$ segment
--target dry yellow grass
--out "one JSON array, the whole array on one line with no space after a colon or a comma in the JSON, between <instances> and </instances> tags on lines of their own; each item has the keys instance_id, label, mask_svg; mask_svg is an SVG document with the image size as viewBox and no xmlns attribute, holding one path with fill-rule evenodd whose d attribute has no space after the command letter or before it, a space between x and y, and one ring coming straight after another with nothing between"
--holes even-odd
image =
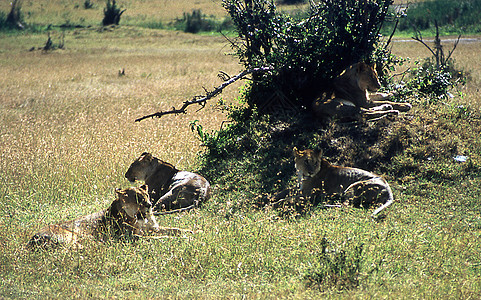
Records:
<instances>
[{"instance_id":1,"label":"dry yellow grass","mask_svg":"<svg viewBox=\"0 0 481 300\"><path fill-rule=\"evenodd\" d=\"M221 82L216 76L219 69L234 74L240 69L234 57L226 55L230 50L223 38L195 36L176 32L141 30L122 28L112 32L98 33L92 30L82 30L66 35L66 49L46 53L40 50L28 51L29 47L41 45L46 40L45 36L26 36L2 37L0 47L1 72L9 75L0 77L2 92L0 96L0 150L2 157L0 164L4 175L2 185L16 185L30 197L32 192L32 180L40 185L48 185L65 192L61 192L49 201L62 202L74 197L100 198L100 202L85 201L97 208L105 206L109 202L114 188L131 185L122 177L128 166L142 151L148 151L182 169L193 169L197 152L201 149L200 143L189 127L189 122L198 119L207 130L218 129L223 119L223 115L209 105L203 110L196 113L197 107L190 107L188 115L166 117L134 123L135 119L144 115L171 108L203 92L203 86L209 89ZM225 98L234 99L238 91L234 87L225 92ZM119 77L118 70L125 68L125 76ZM127 34L133 37L124 38Z\"/></svg>"}]
</instances>

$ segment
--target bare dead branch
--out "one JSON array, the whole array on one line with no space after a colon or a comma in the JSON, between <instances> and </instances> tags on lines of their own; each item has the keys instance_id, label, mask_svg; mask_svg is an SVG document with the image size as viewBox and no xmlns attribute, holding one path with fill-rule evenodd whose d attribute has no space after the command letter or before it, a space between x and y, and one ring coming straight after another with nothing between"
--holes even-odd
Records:
<instances>
[{"instance_id":1,"label":"bare dead branch","mask_svg":"<svg viewBox=\"0 0 481 300\"><path fill-rule=\"evenodd\" d=\"M221 85L210 91L204 88L205 92L205 95L198 96L194 96L191 100L185 101L181 108L177 109L174 107L168 111L162 111L147 115L139 118L134 121L139 122L145 119L155 117L160 118L165 115L174 114L184 114L188 111L185 110L191 105L198 104L202 106L199 110L205 107L207 101L215 97L221 93L226 87L239 80L244 79L246 75L257 73L266 72L273 69L270 67L259 67L261 68L256 68L245 70L238 74L232 77L227 76L223 73L222 77L228 79L224 81Z\"/></svg>"},{"instance_id":2,"label":"bare dead branch","mask_svg":"<svg viewBox=\"0 0 481 300\"><path fill-rule=\"evenodd\" d=\"M449 52L447 57L445 61L447 63L451 56L455 50L459 42L462 35L460 33L455 43L454 44L453 49L450 51Z\"/></svg>"},{"instance_id":3,"label":"bare dead branch","mask_svg":"<svg viewBox=\"0 0 481 300\"><path fill-rule=\"evenodd\" d=\"M431 49L431 47L424 42L422 36L420 32L416 30L416 35L414 37L410 37L413 39L419 42L425 46L432 54L434 56L436 56L435 52Z\"/></svg>"},{"instance_id":4,"label":"bare dead branch","mask_svg":"<svg viewBox=\"0 0 481 300\"><path fill-rule=\"evenodd\" d=\"M404 15L406 10L409 8L409 2L404 8L400 7L397 8L395 19L396 19L395 24L391 33L386 43L384 48L387 49L388 45L389 46L396 31L400 21L402 15Z\"/></svg>"},{"instance_id":5,"label":"bare dead branch","mask_svg":"<svg viewBox=\"0 0 481 300\"><path fill-rule=\"evenodd\" d=\"M406 74L411 71L411 68L410 67L408 68L403 72L396 74L391 75L389 78L389 80L390 80L395 77L398 76L402 76L401 80L403 80L405 75Z\"/></svg>"}]
</instances>

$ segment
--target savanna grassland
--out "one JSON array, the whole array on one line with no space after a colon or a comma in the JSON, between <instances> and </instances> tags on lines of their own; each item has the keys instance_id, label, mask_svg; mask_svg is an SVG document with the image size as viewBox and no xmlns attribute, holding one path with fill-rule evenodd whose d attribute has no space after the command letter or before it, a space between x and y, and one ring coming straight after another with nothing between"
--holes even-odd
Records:
<instances>
[{"instance_id":1,"label":"savanna grassland","mask_svg":"<svg viewBox=\"0 0 481 300\"><path fill-rule=\"evenodd\" d=\"M28 50L44 46L47 33L0 33L0 235L0 298L257 298L454 299L479 299L481 295L481 144L480 39L460 43L453 55L457 66L470 74L470 80L455 98L432 103L411 98L414 108L394 121L365 126L383 126L384 139L397 139L402 150L388 162L373 163L375 172L383 174L392 186L396 202L377 223L369 217L370 211L345 207L341 209L313 209L298 218L281 217L272 209L238 209L234 204L254 197L243 183L240 173L237 193L231 193L222 186L215 186L212 199L202 207L191 212L159 217L159 225L201 230L190 238L155 239L145 238L132 242L112 240L106 243L84 241L81 248L62 248L50 251L28 251L26 244L35 231L43 226L84 215L106 208L114 198L114 189L131 186L123 176L130 163L145 150L181 169L198 170L197 153L203 149L196 135L191 132L189 123L197 119L207 131L219 129L226 116L211 104L199 112L192 106L188 114L134 122L137 117L176 106L218 84L217 71L235 74L241 69L226 40L218 35L195 35L172 31L147 29L135 26L137 21L153 18L153 1L124 1L126 25L99 31L102 2L98 1L96 11L85 12L82 8L63 9L71 2L58 0L41 5L39 1L24 1L23 10L30 13L31 22L62 24L66 17L43 16L42 11L64 11L73 23L81 18L93 27L65 31L65 48L53 51ZM393 53L414 59L430 56L427 50L417 42L394 42ZM166 13L168 6L188 1L156 1L162 7L155 15L164 23L182 13L182 8ZM219 1L195 1L206 14L222 15ZM221 97L235 104L239 95L239 85L226 90ZM467 156L467 162L457 162L452 158L458 155ZM55 44L61 36L55 29L51 35ZM118 76L123 67L126 75Z\"/></svg>"}]
</instances>

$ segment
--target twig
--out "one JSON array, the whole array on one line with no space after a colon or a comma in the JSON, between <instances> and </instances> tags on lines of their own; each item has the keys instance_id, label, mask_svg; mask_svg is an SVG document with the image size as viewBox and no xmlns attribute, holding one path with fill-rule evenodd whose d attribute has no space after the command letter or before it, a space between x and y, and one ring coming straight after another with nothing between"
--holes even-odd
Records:
<instances>
[{"instance_id":1,"label":"twig","mask_svg":"<svg viewBox=\"0 0 481 300\"><path fill-rule=\"evenodd\" d=\"M256 73L265 72L274 69L270 67L259 67L261 68L256 68L245 70L223 82L220 86L216 87L213 91L208 91L204 88L206 95L193 97L193 99L189 101L185 101L181 108L177 110L174 106L170 111L162 111L141 117L135 120L135 122L139 122L145 119L155 117L160 118L165 115L172 114L184 114L187 112L186 109L189 105L198 104L202 106L199 110L205 107L206 102L211 99L215 97L223 91L226 87L240 79L242 79L247 75Z\"/></svg>"},{"instance_id":2,"label":"twig","mask_svg":"<svg viewBox=\"0 0 481 300\"><path fill-rule=\"evenodd\" d=\"M403 80L406 73L407 74L411 69L410 67L408 68L404 71L400 73L391 75L389 78L389 80L390 80L395 77L398 76L404 76L400 79Z\"/></svg>"},{"instance_id":3,"label":"twig","mask_svg":"<svg viewBox=\"0 0 481 300\"><path fill-rule=\"evenodd\" d=\"M404 9L404 11L402 8L398 8L398 10L396 13L396 21L392 32L391 33L390 37L388 39L387 43L386 43L384 48L387 49L387 48L391 42L394 35L396 31L400 21L400 19L402 15L409 7L409 2Z\"/></svg>"},{"instance_id":4,"label":"twig","mask_svg":"<svg viewBox=\"0 0 481 300\"><path fill-rule=\"evenodd\" d=\"M448 61L455 50L459 42L462 35L460 33L455 43L454 44L453 48L450 52L449 50L449 53L445 61L446 62Z\"/></svg>"},{"instance_id":5,"label":"twig","mask_svg":"<svg viewBox=\"0 0 481 300\"><path fill-rule=\"evenodd\" d=\"M432 54L435 58L436 56L436 55L434 51L422 40L422 36L420 32L416 30L416 36L414 37L410 37L413 39L419 42L425 46Z\"/></svg>"}]
</instances>

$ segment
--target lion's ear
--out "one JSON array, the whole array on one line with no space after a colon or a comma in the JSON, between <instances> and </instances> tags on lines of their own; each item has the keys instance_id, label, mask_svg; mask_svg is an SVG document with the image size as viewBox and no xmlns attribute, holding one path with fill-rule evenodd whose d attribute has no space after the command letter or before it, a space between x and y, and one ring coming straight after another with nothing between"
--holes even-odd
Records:
<instances>
[{"instance_id":1,"label":"lion's ear","mask_svg":"<svg viewBox=\"0 0 481 300\"><path fill-rule=\"evenodd\" d=\"M145 184L139 187L142 191L143 190L148 193L148 185Z\"/></svg>"},{"instance_id":2,"label":"lion's ear","mask_svg":"<svg viewBox=\"0 0 481 300\"><path fill-rule=\"evenodd\" d=\"M151 153L145 152L141 155L141 160L152 161L153 159L153 157Z\"/></svg>"},{"instance_id":3,"label":"lion's ear","mask_svg":"<svg viewBox=\"0 0 481 300\"><path fill-rule=\"evenodd\" d=\"M364 62L359 62L357 65L357 73L361 73L366 70L366 68L369 66Z\"/></svg>"},{"instance_id":4,"label":"lion's ear","mask_svg":"<svg viewBox=\"0 0 481 300\"><path fill-rule=\"evenodd\" d=\"M294 146L293 150L293 154L295 157L299 156L299 152L296 146L295 148Z\"/></svg>"}]
</instances>

